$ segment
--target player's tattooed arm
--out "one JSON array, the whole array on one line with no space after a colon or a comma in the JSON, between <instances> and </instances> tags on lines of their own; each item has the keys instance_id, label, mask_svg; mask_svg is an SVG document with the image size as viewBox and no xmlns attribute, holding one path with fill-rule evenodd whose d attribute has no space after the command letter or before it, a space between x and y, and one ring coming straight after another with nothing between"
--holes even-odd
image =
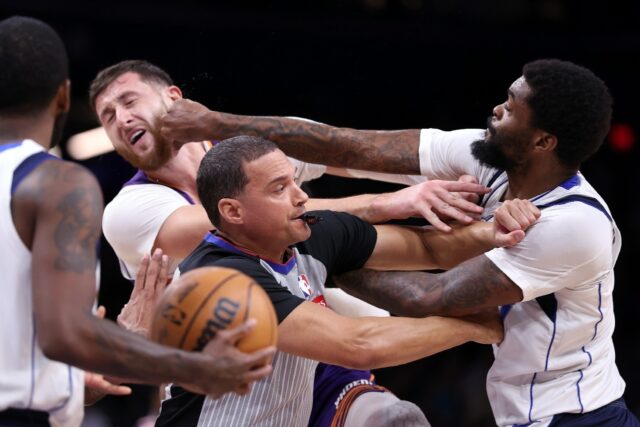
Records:
<instances>
[{"instance_id":1,"label":"player's tattooed arm","mask_svg":"<svg viewBox=\"0 0 640 427\"><path fill-rule=\"evenodd\" d=\"M406 174L420 174L418 153L420 133L418 129L391 131L374 131L339 128L308 120L295 118L244 116L211 111L201 104L190 100L182 99L175 102L161 121L160 128L163 135L169 140L182 143L207 139L220 140L240 135L248 135L266 138L276 143L288 155L308 162L340 167Z\"/></svg>"},{"instance_id":2,"label":"player's tattooed arm","mask_svg":"<svg viewBox=\"0 0 640 427\"><path fill-rule=\"evenodd\" d=\"M48 159L31 172L16 189L12 211L13 217L25 219L18 228L21 239L32 252L33 309L40 347L47 357L91 371L148 383L178 382L194 391L218 396L233 390L246 393L249 383L267 375L271 368L266 366L255 371L254 366L263 366L272 355L274 349L248 354L237 351L234 344L248 329L237 328L239 332L225 331L211 341L202 353L190 353L158 345L142 337L126 331L110 321L97 318L91 313L96 294L96 247L100 232L102 209L101 191L94 177L82 167L66 162Z\"/></svg>"},{"instance_id":3,"label":"player's tattooed arm","mask_svg":"<svg viewBox=\"0 0 640 427\"><path fill-rule=\"evenodd\" d=\"M96 245L100 235L100 221L102 210L102 197L100 191L78 179L76 171L71 170L62 175L61 185L76 184L69 187L73 188L62 196L56 206L60 219L55 229L54 238L57 255L55 262L56 267L63 270L69 270L80 273L88 269L92 271L96 269Z\"/></svg>"},{"instance_id":4,"label":"player's tattooed arm","mask_svg":"<svg viewBox=\"0 0 640 427\"><path fill-rule=\"evenodd\" d=\"M249 117L238 120L240 134L244 131L253 129L277 144L287 155L312 163L326 164L330 166L404 174L420 174L418 151L420 130L382 131L367 131L334 127L318 123L295 119Z\"/></svg>"},{"instance_id":5,"label":"player's tattooed arm","mask_svg":"<svg viewBox=\"0 0 640 427\"><path fill-rule=\"evenodd\" d=\"M423 272L388 272L363 269L345 273L336 277L336 284L347 292L372 304L398 315L416 317L435 315L460 316L477 312L487 308L521 301L523 297L521 289L516 285L483 254L474 258L449 271L438 274Z\"/></svg>"},{"instance_id":6,"label":"player's tattooed arm","mask_svg":"<svg viewBox=\"0 0 640 427\"><path fill-rule=\"evenodd\" d=\"M31 245L33 261L33 293L35 317L39 333L39 343L48 356L97 372L105 372L111 375L127 376L134 367L139 375L139 379L150 378L161 363L161 359L149 357L156 348L147 340L137 340L111 322L98 319L93 316L91 309L96 296L97 245L100 233L103 204L100 187L93 176L85 169L77 165L57 160L47 160L27 176L16 192L20 206L28 206L27 201L34 207L33 238Z\"/></svg>"}]
</instances>

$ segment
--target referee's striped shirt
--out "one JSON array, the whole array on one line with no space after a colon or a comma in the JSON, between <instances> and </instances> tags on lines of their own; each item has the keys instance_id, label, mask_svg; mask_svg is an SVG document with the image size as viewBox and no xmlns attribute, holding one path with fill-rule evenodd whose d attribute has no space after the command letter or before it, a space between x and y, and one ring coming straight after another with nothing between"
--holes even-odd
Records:
<instances>
[{"instance_id":1,"label":"referee's striped shirt","mask_svg":"<svg viewBox=\"0 0 640 427\"><path fill-rule=\"evenodd\" d=\"M208 265L222 266L237 269L250 276L265 289L275 307L279 323L304 300L324 304L323 289L327 276L362 267L372 252L376 241L375 229L357 218L347 214L322 211L317 214L324 219L312 227L311 238L294 246L288 260L283 264L271 262L244 251L218 236L210 234L201 245L179 266L182 272ZM251 392L246 395L227 394L216 400L188 392L176 386L169 386L156 426L240 427L249 426L306 426L311 412L316 361L282 352L277 352L273 361L273 373L267 378L253 384Z\"/></svg>"}]
</instances>

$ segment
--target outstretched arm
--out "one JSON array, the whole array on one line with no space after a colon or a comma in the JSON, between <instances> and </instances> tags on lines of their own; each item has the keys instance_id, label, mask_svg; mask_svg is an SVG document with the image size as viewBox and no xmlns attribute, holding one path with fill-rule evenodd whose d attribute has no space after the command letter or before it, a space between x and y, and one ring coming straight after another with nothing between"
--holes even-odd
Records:
<instances>
[{"instance_id":1,"label":"outstretched arm","mask_svg":"<svg viewBox=\"0 0 640 427\"><path fill-rule=\"evenodd\" d=\"M212 111L197 102L182 99L175 102L161 121L161 133L169 140L178 144L209 139L220 140L239 135L248 135L266 138L274 142L288 155L308 162L324 164L331 166L404 174L420 174L418 149L420 136L420 129L389 131L358 130L347 128L339 128L303 119L278 117L264 117L236 115Z\"/></svg>"},{"instance_id":2,"label":"outstretched arm","mask_svg":"<svg viewBox=\"0 0 640 427\"><path fill-rule=\"evenodd\" d=\"M288 315L278 327L278 348L282 351L327 363L358 369L372 369L397 365L420 359L470 341L486 344L501 342L503 335L503 329L497 311L470 319L449 318L436 316L417 319L398 317L364 317L354 318L341 316L326 307L309 302L303 302Z\"/></svg>"},{"instance_id":3,"label":"outstretched arm","mask_svg":"<svg viewBox=\"0 0 640 427\"><path fill-rule=\"evenodd\" d=\"M464 263L442 274L435 274L424 272L384 272L365 269L349 272L336 277L336 282L343 290L374 305L399 315L417 317L432 315L460 316L474 313L500 305L518 302L523 298L523 291L486 256L480 255L482 247L493 239L493 246L513 246L524 238L524 231L540 217L540 210L527 200L515 200L506 201L495 213L495 221L491 223L478 223L450 234L436 233L423 236L424 249L414 243L415 249L397 242L394 230L379 232L376 248L365 266L380 270L392 268L394 263L401 265L411 262L417 253L424 250L423 259L431 261L438 268L448 268L467 259Z\"/></svg>"},{"instance_id":4,"label":"outstretched arm","mask_svg":"<svg viewBox=\"0 0 640 427\"><path fill-rule=\"evenodd\" d=\"M384 272L365 269L349 272L336 277L336 284L347 292L376 306L402 316L420 317L432 315L457 316L472 314L491 307L519 302L523 297L522 290L485 256L480 255L446 272L439 274L423 272Z\"/></svg>"},{"instance_id":5,"label":"outstretched arm","mask_svg":"<svg viewBox=\"0 0 640 427\"><path fill-rule=\"evenodd\" d=\"M472 222L473 217L482 212L482 208L460 197L458 192L485 193L487 188L472 182L439 181L435 180L415 185L392 193L359 195L336 199L310 199L306 206L307 210L332 210L350 213L370 223L380 223L395 219L404 219L414 216L426 218L436 229L447 232L452 228L438 217L448 217L466 224ZM183 259L199 244L206 233L215 228L211 223L202 205L188 205L179 208L169 215L160 228L154 243L154 248L162 248L165 254L174 258ZM112 244L117 248L117 240Z\"/></svg>"},{"instance_id":6,"label":"outstretched arm","mask_svg":"<svg viewBox=\"0 0 640 427\"><path fill-rule=\"evenodd\" d=\"M328 209L351 213L372 224L382 223L396 219L404 219L412 217L423 217L438 230L447 232L453 229L440 218L448 218L467 224L484 211L481 207L467 200L461 194L485 194L489 189L474 182L430 180L390 193L354 196L341 199L310 199L307 205L308 209Z\"/></svg>"},{"instance_id":7,"label":"outstretched arm","mask_svg":"<svg viewBox=\"0 0 640 427\"><path fill-rule=\"evenodd\" d=\"M405 270L450 269L462 262L484 253L492 248L513 246L525 238L525 230L538 220L541 211L529 201L514 199L505 202L495 213L495 221L490 223L486 222L477 222L467 227L458 227L450 233L443 233L437 230L426 228L404 227L389 225L376 225L377 237L375 248L364 267L379 270Z\"/></svg>"}]
</instances>

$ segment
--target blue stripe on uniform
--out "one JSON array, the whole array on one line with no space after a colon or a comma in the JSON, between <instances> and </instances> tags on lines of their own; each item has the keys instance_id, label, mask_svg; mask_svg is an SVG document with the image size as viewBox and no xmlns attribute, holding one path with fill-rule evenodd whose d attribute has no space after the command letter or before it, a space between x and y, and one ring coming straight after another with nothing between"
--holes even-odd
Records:
<instances>
[{"instance_id":1,"label":"blue stripe on uniform","mask_svg":"<svg viewBox=\"0 0 640 427\"><path fill-rule=\"evenodd\" d=\"M11 195L13 195L17 187L20 183L25 178L38 166L43 162L47 160L62 160L46 152L42 151L43 152L38 152L28 157L14 170L13 179L11 187Z\"/></svg>"},{"instance_id":2,"label":"blue stripe on uniform","mask_svg":"<svg viewBox=\"0 0 640 427\"><path fill-rule=\"evenodd\" d=\"M576 174L562 183L560 186L567 190L568 190L580 184L580 179L578 175Z\"/></svg>"},{"instance_id":3,"label":"blue stripe on uniform","mask_svg":"<svg viewBox=\"0 0 640 427\"><path fill-rule=\"evenodd\" d=\"M533 403L534 399L533 398L533 388L537 373L534 373L534 374L531 381L530 388L530 405L528 417L530 423L533 423L532 415Z\"/></svg>"},{"instance_id":4,"label":"blue stripe on uniform","mask_svg":"<svg viewBox=\"0 0 640 427\"><path fill-rule=\"evenodd\" d=\"M15 143L11 143L0 145L0 153L6 150L14 148L21 145L23 143L21 142L13 142Z\"/></svg>"},{"instance_id":5,"label":"blue stripe on uniform","mask_svg":"<svg viewBox=\"0 0 640 427\"><path fill-rule=\"evenodd\" d=\"M578 400L580 405L580 413L582 413L584 412L584 408L583 404L581 400L580 383L584 376L582 368L577 371L580 373L580 376L576 384Z\"/></svg>"},{"instance_id":6,"label":"blue stripe on uniform","mask_svg":"<svg viewBox=\"0 0 640 427\"><path fill-rule=\"evenodd\" d=\"M59 405L55 407L48 410L47 412L55 412L60 410L64 408L71 399L72 396L74 391L73 382L72 368L69 364L68 367L68 375L69 389L69 393L66 399Z\"/></svg>"},{"instance_id":7,"label":"blue stripe on uniform","mask_svg":"<svg viewBox=\"0 0 640 427\"><path fill-rule=\"evenodd\" d=\"M602 213L612 222L612 217L600 202L596 199L591 197L579 195L570 195L565 197L537 206L540 210L553 206L574 202L579 202L584 203L598 210ZM545 366L547 372L550 355L550 351L556 334L556 323L557 301L554 295L550 294L536 299L541 308L553 323L553 330L546 357ZM533 405L533 388L537 374L538 373L534 373L530 386L530 397L529 422L533 423L532 415ZM569 189L579 184L579 177L576 175L566 181L561 185L564 189ZM584 376L582 370L578 370L580 377L576 384L578 400L582 411L584 407L581 400L580 387L579 385ZM598 288L599 300L598 309L602 318L596 324L593 338L596 337L598 324L602 321L603 317L601 309L601 285L600 283ZM588 354L591 365L591 354L583 348L583 351Z\"/></svg>"},{"instance_id":8,"label":"blue stripe on uniform","mask_svg":"<svg viewBox=\"0 0 640 427\"><path fill-rule=\"evenodd\" d=\"M599 321L595 323L594 330L594 334L592 338L592 342L594 340L597 335L598 327L598 326L603 320L603 314L601 305L602 303L602 298L601 291L602 283L598 283L598 309L600 316L600 317Z\"/></svg>"},{"instance_id":9,"label":"blue stripe on uniform","mask_svg":"<svg viewBox=\"0 0 640 427\"><path fill-rule=\"evenodd\" d=\"M506 179L495 188L490 187L494 184L498 177L499 177L505 172L499 169L490 179L486 185L486 187L491 188L490 193L486 194L482 196L480 201L478 204L483 207L484 207L492 195L501 187L509 181Z\"/></svg>"},{"instance_id":10,"label":"blue stripe on uniform","mask_svg":"<svg viewBox=\"0 0 640 427\"><path fill-rule=\"evenodd\" d=\"M595 208L601 212L612 222L612 218L609 213L600 202L596 199L591 197L579 195L570 195L565 197L558 199L542 205L537 205L538 209L543 209L548 207L574 202L581 202Z\"/></svg>"}]
</instances>

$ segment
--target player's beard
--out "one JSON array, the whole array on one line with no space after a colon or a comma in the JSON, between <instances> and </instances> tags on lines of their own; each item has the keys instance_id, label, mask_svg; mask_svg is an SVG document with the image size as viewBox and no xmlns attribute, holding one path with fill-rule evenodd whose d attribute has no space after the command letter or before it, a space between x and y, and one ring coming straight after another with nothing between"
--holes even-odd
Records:
<instances>
[{"instance_id":1,"label":"player's beard","mask_svg":"<svg viewBox=\"0 0 640 427\"><path fill-rule=\"evenodd\" d=\"M126 161L136 168L149 172L154 171L162 167L170 160L173 155L173 151L168 141L164 141L159 135L151 133L154 139L153 148L143 156L138 155L131 151L126 151L122 150L118 152Z\"/></svg>"},{"instance_id":2,"label":"player's beard","mask_svg":"<svg viewBox=\"0 0 640 427\"><path fill-rule=\"evenodd\" d=\"M173 156L173 144L162 136L157 130L159 126L158 120L153 120L146 132L153 138L153 146L151 150L142 157L131 151L124 151L120 153L127 161L135 167L144 171L152 172L164 166Z\"/></svg>"},{"instance_id":3,"label":"player's beard","mask_svg":"<svg viewBox=\"0 0 640 427\"><path fill-rule=\"evenodd\" d=\"M152 152L143 160L141 159L142 164L138 167L146 171L154 171L165 165L173 156L173 151L172 146L169 141L164 138L158 133L153 130L147 130L152 134L154 141L154 146Z\"/></svg>"},{"instance_id":4,"label":"player's beard","mask_svg":"<svg viewBox=\"0 0 640 427\"><path fill-rule=\"evenodd\" d=\"M50 149L56 146L61 141L64 129L68 115L68 112L61 112L55 117L50 143Z\"/></svg>"},{"instance_id":5,"label":"player's beard","mask_svg":"<svg viewBox=\"0 0 640 427\"><path fill-rule=\"evenodd\" d=\"M160 125L160 116L168 111L169 107L165 100L161 99L161 110L152 116L151 122L148 131L152 136L154 141L153 153L148 158L144 160L144 164L138 168L148 171L154 171L165 165L173 156L174 152L174 148L172 143L161 135L159 131Z\"/></svg>"},{"instance_id":6,"label":"player's beard","mask_svg":"<svg viewBox=\"0 0 640 427\"><path fill-rule=\"evenodd\" d=\"M511 135L501 135L497 133L495 128L491 125L491 117L488 118L487 128L490 134L487 138L479 140L473 142L471 146L472 155L482 163L488 166L509 172L515 170L525 162L524 155L524 148L527 142L524 138ZM512 146L514 154L510 156L506 154L503 147Z\"/></svg>"}]
</instances>

